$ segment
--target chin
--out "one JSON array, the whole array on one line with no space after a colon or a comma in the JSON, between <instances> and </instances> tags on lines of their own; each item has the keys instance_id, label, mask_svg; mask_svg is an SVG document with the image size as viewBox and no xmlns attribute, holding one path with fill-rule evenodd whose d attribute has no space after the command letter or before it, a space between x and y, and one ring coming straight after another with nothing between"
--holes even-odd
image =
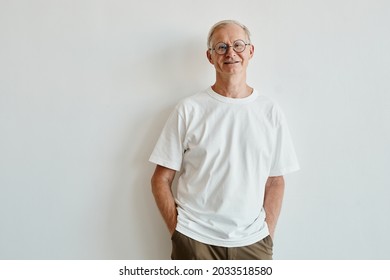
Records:
<instances>
[{"instance_id":1,"label":"chin","mask_svg":"<svg viewBox=\"0 0 390 280\"><path fill-rule=\"evenodd\" d=\"M223 73L235 74L242 73L243 71L243 69L239 68L241 69L228 69L222 72L225 72Z\"/></svg>"}]
</instances>

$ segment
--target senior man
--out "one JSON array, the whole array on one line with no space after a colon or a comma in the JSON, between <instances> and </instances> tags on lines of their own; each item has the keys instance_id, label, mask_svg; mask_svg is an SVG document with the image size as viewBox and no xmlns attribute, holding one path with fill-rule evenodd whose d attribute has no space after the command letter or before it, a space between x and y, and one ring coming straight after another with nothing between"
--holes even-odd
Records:
<instances>
[{"instance_id":1,"label":"senior man","mask_svg":"<svg viewBox=\"0 0 390 280\"><path fill-rule=\"evenodd\" d=\"M225 20L215 24L209 32L207 58L214 67L216 75L215 83L208 88L179 102L168 119L149 160L157 165L151 180L153 196L172 237L172 259L221 259L225 260L238 259L272 259L274 232L281 209L285 185L283 175L298 170L299 166L289 132L284 114L276 103L248 85L246 77L248 64L254 54L254 48L250 40L250 33L247 27L237 21ZM179 175L176 195L172 191L172 183L177 171Z\"/></svg>"}]
</instances>

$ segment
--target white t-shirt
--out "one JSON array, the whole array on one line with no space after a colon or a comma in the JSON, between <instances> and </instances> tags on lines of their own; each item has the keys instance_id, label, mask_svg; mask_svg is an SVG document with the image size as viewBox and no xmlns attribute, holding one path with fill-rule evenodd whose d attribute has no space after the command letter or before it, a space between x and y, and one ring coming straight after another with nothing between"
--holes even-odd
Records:
<instances>
[{"instance_id":1,"label":"white t-shirt","mask_svg":"<svg viewBox=\"0 0 390 280\"><path fill-rule=\"evenodd\" d=\"M265 212L263 206L265 184L269 176L279 176L299 169L298 163L284 115L277 104L254 90L252 94L245 98L229 98L218 94L209 88L183 100L177 105L167 121L149 160L154 163L180 172L178 182L176 199L178 214L178 222L176 230L189 237L204 243L218 246L231 247L247 246L261 240L269 234L265 219Z\"/></svg>"}]
</instances>

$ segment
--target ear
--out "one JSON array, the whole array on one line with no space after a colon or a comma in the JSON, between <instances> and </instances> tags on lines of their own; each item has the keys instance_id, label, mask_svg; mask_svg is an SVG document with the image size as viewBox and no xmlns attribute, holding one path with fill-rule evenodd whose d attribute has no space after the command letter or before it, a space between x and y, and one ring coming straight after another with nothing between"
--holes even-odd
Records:
<instances>
[{"instance_id":1,"label":"ear","mask_svg":"<svg viewBox=\"0 0 390 280\"><path fill-rule=\"evenodd\" d=\"M214 65L214 63L213 63L210 50L207 50L206 55L210 63Z\"/></svg>"},{"instance_id":2,"label":"ear","mask_svg":"<svg viewBox=\"0 0 390 280\"><path fill-rule=\"evenodd\" d=\"M254 45L251 44L250 47L250 58L252 58L254 54L254 49L255 49Z\"/></svg>"}]
</instances>

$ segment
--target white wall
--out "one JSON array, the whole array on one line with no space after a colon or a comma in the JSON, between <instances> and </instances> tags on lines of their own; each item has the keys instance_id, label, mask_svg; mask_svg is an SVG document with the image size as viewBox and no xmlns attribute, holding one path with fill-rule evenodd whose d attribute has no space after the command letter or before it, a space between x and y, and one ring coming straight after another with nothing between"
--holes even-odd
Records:
<instances>
[{"instance_id":1,"label":"white wall","mask_svg":"<svg viewBox=\"0 0 390 280\"><path fill-rule=\"evenodd\" d=\"M205 41L209 27L220 19L233 18L241 21L252 30L256 53L249 70L249 83L281 104L288 118L302 168L300 172L286 176L287 190L275 242L275 259L390 259L389 181L386 176L390 165L390 84L390 40L388 35L390 4L386 0L324 1L303 0L243 1L222 0L206 1L109 1L105 0L39 1L10 1L0 0L0 259L168 259L170 255L170 240L151 195L149 182L154 166L148 163L148 158L168 114L178 100L210 85L214 80L213 69L205 57Z\"/></svg>"}]
</instances>

